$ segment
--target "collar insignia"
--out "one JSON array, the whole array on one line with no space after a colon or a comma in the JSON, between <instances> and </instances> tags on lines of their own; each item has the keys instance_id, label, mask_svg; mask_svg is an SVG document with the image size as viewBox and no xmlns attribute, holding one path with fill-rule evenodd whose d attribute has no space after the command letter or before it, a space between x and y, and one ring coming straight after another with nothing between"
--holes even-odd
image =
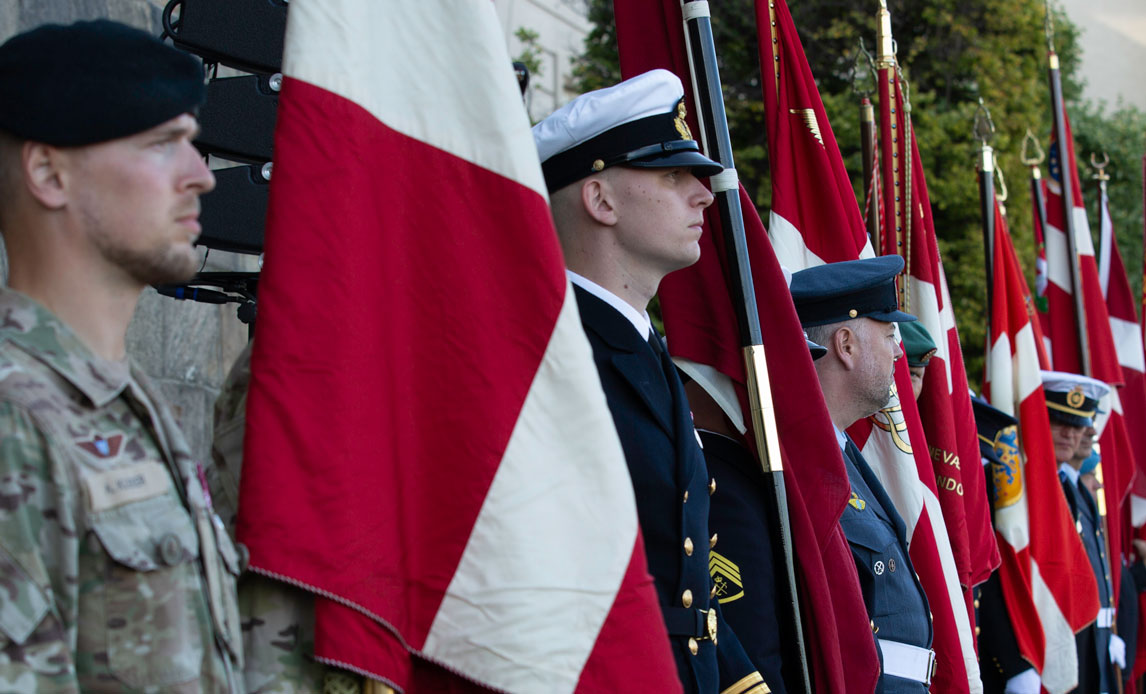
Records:
<instances>
[{"instance_id":1,"label":"collar insignia","mask_svg":"<svg viewBox=\"0 0 1146 694\"><path fill-rule=\"evenodd\" d=\"M851 493L851 497L848 503L854 508L859 511L865 510L866 506L866 501L859 497L856 492L852 491Z\"/></svg>"},{"instance_id":2,"label":"collar insignia","mask_svg":"<svg viewBox=\"0 0 1146 694\"><path fill-rule=\"evenodd\" d=\"M693 140L689 127L686 120L687 110L683 99L677 104L677 114L674 120L674 125L683 140Z\"/></svg>"},{"instance_id":3,"label":"collar insignia","mask_svg":"<svg viewBox=\"0 0 1146 694\"><path fill-rule=\"evenodd\" d=\"M709 570L715 587L715 596L720 604L731 602L744 597L744 592L739 567L722 555L714 551L709 552Z\"/></svg>"}]
</instances>

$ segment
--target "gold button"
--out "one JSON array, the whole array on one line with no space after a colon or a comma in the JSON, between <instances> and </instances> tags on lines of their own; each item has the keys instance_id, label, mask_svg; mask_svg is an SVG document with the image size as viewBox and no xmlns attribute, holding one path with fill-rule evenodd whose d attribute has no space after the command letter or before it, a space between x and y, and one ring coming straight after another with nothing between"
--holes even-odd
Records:
<instances>
[{"instance_id":1,"label":"gold button","mask_svg":"<svg viewBox=\"0 0 1146 694\"><path fill-rule=\"evenodd\" d=\"M711 480L710 478L709 491L710 495L714 494L716 490L716 482L714 478L712 478Z\"/></svg>"},{"instance_id":2,"label":"gold button","mask_svg":"<svg viewBox=\"0 0 1146 694\"><path fill-rule=\"evenodd\" d=\"M710 549L714 548L716 546L718 539L718 534L714 533L712 537L710 539Z\"/></svg>"},{"instance_id":3,"label":"gold button","mask_svg":"<svg viewBox=\"0 0 1146 694\"><path fill-rule=\"evenodd\" d=\"M605 168L604 160L598 159L593 162L592 167L593 171L598 172Z\"/></svg>"},{"instance_id":4,"label":"gold button","mask_svg":"<svg viewBox=\"0 0 1146 694\"><path fill-rule=\"evenodd\" d=\"M849 317L853 318L857 317L858 313L859 312L855 309L851 309L850 311L849 309Z\"/></svg>"},{"instance_id":5,"label":"gold button","mask_svg":"<svg viewBox=\"0 0 1146 694\"><path fill-rule=\"evenodd\" d=\"M693 554L694 546L693 542L690 537L686 537L683 545L686 556L690 556Z\"/></svg>"},{"instance_id":6,"label":"gold button","mask_svg":"<svg viewBox=\"0 0 1146 694\"><path fill-rule=\"evenodd\" d=\"M690 608L693 603L693 595L690 589L686 589L682 595L682 603L684 608Z\"/></svg>"},{"instance_id":7,"label":"gold button","mask_svg":"<svg viewBox=\"0 0 1146 694\"><path fill-rule=\"evenodd\" d=\"M693 656L697 655L699 648L698 642L696 638L689 638L688 645L690 651Z\"/></svg>"},{"instance_id":8,"label":"gold button","mask_svg":"<svg viewBox=\"0 0 1146 694\"><path fill-rule=\"evenodd\" d=\"M975 628L975 636L977 637L979 636L981 632L981 628L977 626Z\"/></svg>"},{"instance_id":9,"label":"gold button","mask_svg":"<svg viewBox=\"0 0 1146 694\"><path fill-rule=\"evenodd\" d=\"M978 609L980 606L980 601L977 599L973 601L974 608Z\"/></svg>"},{"instance_id":10,"label":"gold button","mask_svg":"<svg viewBox=\"0 0 1146 694\"><path fill-rule=\"evenodd\" d=\"M689 492L686 490L683 495L683 503L687 503L689 496Z\"/></svg>"}]
</instances>

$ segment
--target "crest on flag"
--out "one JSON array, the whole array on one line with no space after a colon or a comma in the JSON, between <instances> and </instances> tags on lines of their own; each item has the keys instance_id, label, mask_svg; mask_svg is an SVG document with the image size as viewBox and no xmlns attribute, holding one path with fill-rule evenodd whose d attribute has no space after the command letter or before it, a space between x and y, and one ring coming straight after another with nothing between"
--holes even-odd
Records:
<instances>
[{"instance_id":1,"label":"crest on flag","mask_svg":"<svg viewBox=\"0 0 1146 694\"><path fill-rule=\"evenodd\" d=\"M1021 464L1018 447L1018 431L1017 426L1011 426L1001 429L992 445L1001 463L992 465L992 476L995 490L996 508L1005 508L1018 502L1023 494L1023 482Z\"/></svg>"}]
</instances>

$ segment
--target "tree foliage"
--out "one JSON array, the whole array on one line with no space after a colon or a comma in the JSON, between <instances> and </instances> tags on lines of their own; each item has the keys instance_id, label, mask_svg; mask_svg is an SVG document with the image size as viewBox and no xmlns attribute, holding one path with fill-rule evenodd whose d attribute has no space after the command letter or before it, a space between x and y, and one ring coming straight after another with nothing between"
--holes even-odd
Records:
<instances>
[{"instance_id":1,"label":"tree foliage","mask_svg":"<svg viewBox=\"0 0 1146 694\"><path fill-rule=\"evenodd\" d=\"M1033 246L1028 168L1018 159L1023 136L1029 127L1045 148L1051 126L1043 1L1037 0L888 0L897 55L909 85L914 128L927 178L936 229L972 382L982 370L985 339L984 256L975 165L980 148L971 131L979 97L990 108L996 129L993 145L1009 191L1008 218L1017 249L1033 283ZM1111 112L1080 100L1078 31L1059 10L1055 12L1054 38L1080 160L1103 149L1110 155L1110 197L1119 244L1136 292L1141 290L1142 168L1146 114L1125 105ZM852 78L859 41L875 46L877 0L790 0L789 6L858 197L862 189L858 98ZM712 22L738 174L766 220L770 200L770 185L753 0L726 0L713 4ZM574 75L582 91L606 86L620 80L611 0L591 0L589 18L594 26L574 67ZM1087 205L1095 210L1094 192L1088 192Z\"/></svg>"}]
</instances>

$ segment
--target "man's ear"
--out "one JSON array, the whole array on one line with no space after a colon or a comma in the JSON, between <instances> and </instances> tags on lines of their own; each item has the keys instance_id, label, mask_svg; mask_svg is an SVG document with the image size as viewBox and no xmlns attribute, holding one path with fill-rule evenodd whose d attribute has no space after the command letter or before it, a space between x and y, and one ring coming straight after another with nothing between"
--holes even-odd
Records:
<instances>
[{"instance_id":1,"label":"man's ear","mask_svg":"<svg viewBox=\"0 0 1146 694\"><path fill-rule=\"evenodd\" d=\"M581 202L587 214L599 224L606 226L616 225L619 220L615 203L615 191L605 176L595 175L584 180L581 185Z\"/></svg>"},{"instance_id":2,"label":"man's ear","mask_svg":"<svg viewBox=\"0 0 1146 694\"><path fill-rule=\"evenodd\" d=\"M63 207L67 201L65 162L67 156L58 149L42 143L25 142L21 150L21 170L25 187L36 201L46 208L55 210Z\"/></svg>"},{"instance_id":3,"label":"man's ear","mask_svg":"<svg viewBox=\"0 0 1146 694\"><path fill-rule=\"evenodd\" d=\"M858 362L858 336L852 326L844 326L836 330L831 339L837 357L847 370L854 369Z\"/></svg>"}]
</instances>

